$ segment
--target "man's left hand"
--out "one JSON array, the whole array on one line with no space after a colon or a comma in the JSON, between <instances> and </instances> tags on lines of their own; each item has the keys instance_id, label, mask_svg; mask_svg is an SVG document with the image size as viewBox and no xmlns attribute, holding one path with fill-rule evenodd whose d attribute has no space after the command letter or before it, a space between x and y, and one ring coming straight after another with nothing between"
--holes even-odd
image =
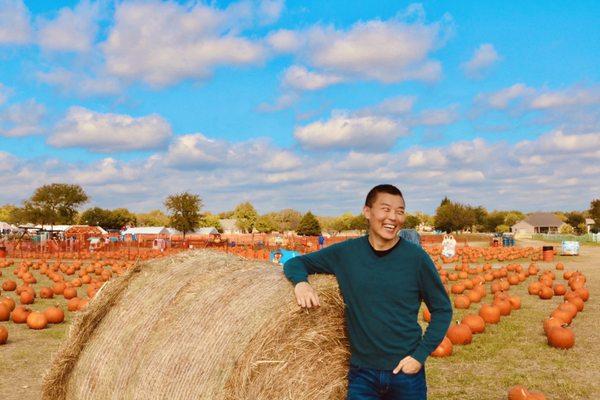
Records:
<instances>
[{"instance_id":1,"label":"man's left hand","mask_svg":"<svg viewBox=\"0 0 600 400\"><path fill-rule=\"evenodd\" d=\"M398 374L401 371L407 374L415 374L419 372L423 365L418 361L410 356L407 356L401 360L397 366L393 371L394 374Z\"/></svg>"}]
</instances>

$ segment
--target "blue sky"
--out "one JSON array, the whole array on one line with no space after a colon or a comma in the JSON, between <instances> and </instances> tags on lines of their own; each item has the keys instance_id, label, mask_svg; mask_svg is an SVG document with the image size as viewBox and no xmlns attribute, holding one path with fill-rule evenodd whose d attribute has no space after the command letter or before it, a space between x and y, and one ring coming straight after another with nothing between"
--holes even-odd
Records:
<instances>
[{"instance_id":1,"label":"blue sky","mask_svg":"<svg viewBox=\"0 0 600 400\"><path fill-rule=\"evenodd\" d=\"M0 0L0 186L0 204L19 203L41 184L60 181L81 184L93 199L88 206L126 207L139 212L160 207L166 195L186 190L200 194L208 211L229 210L242 201L251 200L261 212L290 207L329 215L359 210L367 189L381 182L395 183L404 191L410 209L432 213L443 197L491 209L554 210L586 209L592 199L600 196L600 86L599 81L600 49L599 6L597 2L427 1L421 3L254 0L223 2L95 1L38 1Z\"/></svg>"}]
</instances>

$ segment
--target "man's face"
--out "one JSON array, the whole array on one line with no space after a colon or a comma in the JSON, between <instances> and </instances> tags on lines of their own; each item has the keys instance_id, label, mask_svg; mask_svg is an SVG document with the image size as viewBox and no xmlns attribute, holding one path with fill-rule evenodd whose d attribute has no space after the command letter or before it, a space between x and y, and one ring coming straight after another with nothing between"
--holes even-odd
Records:
<instances>
[{"instance_id":1,"label":"man's face","mask_svg":"<svg viewBox=\"0 0 600 400\"><path fill-rule=\"evenodd\" d=\"M403 197L386 193L378 193L371 207L367 206L363 207L363 213L369 222L369 230L371 235L379 236L382 240L393 240L398 234L404 223L406 218L405 211L405 205Z\"/></svg>"}]
</instances>

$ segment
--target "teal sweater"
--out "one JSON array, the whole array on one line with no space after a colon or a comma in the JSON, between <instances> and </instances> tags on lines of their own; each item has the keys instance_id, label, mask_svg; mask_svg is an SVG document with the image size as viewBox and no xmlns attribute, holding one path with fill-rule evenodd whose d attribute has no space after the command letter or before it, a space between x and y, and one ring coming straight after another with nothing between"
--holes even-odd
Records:
<instances>
[{"instance_id":1,"label":"teal sweater","mask_svg":"<svg viewBox=\"0 0 600 400\"><path fill-rule=\"evenodd\" d=\"M332 245L319 251L289 259L284 266L284 274L294 285L307 280L307 275L317 273L335 274L345 303L345 314L351 351L351 363L358 366L386 370L393 370L402 358L409 355L422 363L444 338L452 317L452 307L448 296L432 261L425 251L419 246L403 240L388 254L378 257L374 252L366 236ZM417 320L421 299L425 302L432 315L431 321L424 335Z\"/></svg>"}]
</instances>

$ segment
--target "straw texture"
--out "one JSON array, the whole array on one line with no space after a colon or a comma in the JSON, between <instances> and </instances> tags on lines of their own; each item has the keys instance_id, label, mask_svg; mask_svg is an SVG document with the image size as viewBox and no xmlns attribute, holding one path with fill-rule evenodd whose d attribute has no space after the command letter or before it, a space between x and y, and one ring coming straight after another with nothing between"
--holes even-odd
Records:
<instances>
[{"instance_id":1,"label":"straw texture","mask_svg":"<svg viewBox=\"0 0 600 400\"><path fill-rule=\"evenodd\" d=\"M348 352L343 320L343 304L335 279L329 276L314 276L311 282L320 295L322 305L318 310L303 311L296 305L292 288L279 267L207 250L184 253L136 266L123 276L105 285L86 311L77 318L64 345L55 357L44 381L43 399L212 399L216 400L259 399L343 399L345 395Z\"/></svg>"}]
</instances>

